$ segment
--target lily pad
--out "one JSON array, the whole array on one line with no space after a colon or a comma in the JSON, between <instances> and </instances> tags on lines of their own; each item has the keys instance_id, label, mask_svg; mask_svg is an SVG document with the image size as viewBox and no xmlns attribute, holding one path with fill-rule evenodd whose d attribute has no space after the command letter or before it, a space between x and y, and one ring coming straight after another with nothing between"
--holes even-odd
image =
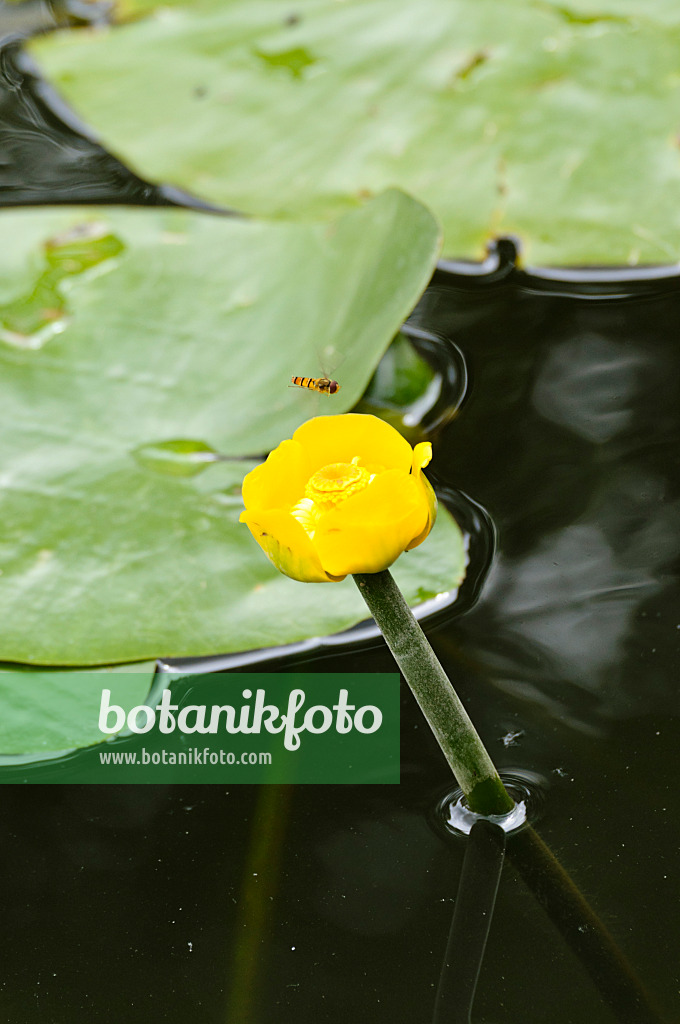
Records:
<instances>
[{"instance_id":1,"label":"lily pad","mask_svg":"<svg viewBox=\"0 0 680 1024\"><path fill-rule=\"evenodd\" d=\"M134 670L121 671L117 668L96 671L49 671L0 669L0 764L9 757L10 762L39 760L98 743L105 739L98 727L98 716L102 686L111 689L111 702L133 707L146 702L155 673L155 662L150 664L134 666Z\"/></svg>"},{"instance_id":2,"label":"lily pad","mask_svg":"<svg viewBox=\"0 0 680 1024\"><path fill-rule=\"evenodd\" d=\"M175 211L22 211L0 218L0 433L4 441L0 477L0 660L51 665L110 664L160 656L188 656L249 649L333 632L367 615L351 582L323 587L295 583L274 571L239 520L241 478L253 463L228 459L266 452L316 412L343 412L359 397L387 345L428 281L438 254L438 227L423 206L395 190L330 225L245 222ZM464 560L459 530L443 514L436 535L403 559L402 582L412 603L458 585ZM331 398L288 386L292 374L313 373L321 352L338 356L342 389ZM50 278L50 303L42 308L34 299L53 270L56 250L61 250L58 279ZM31 309L31 318L21 319L22 304ZM184 458L191 471L178 472Z\"/></svg>"},{"instance_id":3,"label":"lily pad","mask_svg":"<svg viewBox=\"0 0 680 1024\"><path fill-rule=\"evenodd\" d=\"M79 31L39 40L32 48L50 79L113 150L142 175L175 183L209 199L255 214L282 217L328 216L394 184L426 201L443 223L447 254L480 257L490 236L513 232L523 240L526 259L536 263L611 263L668 262L680 258L680 161L678 131L680 16L670 2L601 3L511 0L396 0L388 6L377 0L310 0L293 8L286 0L257 4L242 0L204 0L194 5L163 6L132 23L103 32Z\"/></svg>"}]
</instances>

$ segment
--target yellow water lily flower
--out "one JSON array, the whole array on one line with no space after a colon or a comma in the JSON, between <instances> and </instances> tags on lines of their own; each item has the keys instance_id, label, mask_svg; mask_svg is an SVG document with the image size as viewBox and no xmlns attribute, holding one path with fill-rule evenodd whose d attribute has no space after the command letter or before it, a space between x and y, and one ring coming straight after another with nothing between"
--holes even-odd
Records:
<instances>
[{"instance_id":1,"label":"yellow water lily flower","mask_svg":"<svg viewBox=\"0 0 680 1024\"><path fill-rule=\"evenodd\" d=\"M390 566L402 552L420 544L430 532L436 516L436 497L422 470L431 461L431 443L420 443L413 448L395 429L375 416L360 413L312 418L297 429L291 440L284 440L264 461L245 477L242 490L245 510L240 517L272 562L283 573L302 582L340 581L349 573L376 573Z\"/></svg>"}]
</instances>

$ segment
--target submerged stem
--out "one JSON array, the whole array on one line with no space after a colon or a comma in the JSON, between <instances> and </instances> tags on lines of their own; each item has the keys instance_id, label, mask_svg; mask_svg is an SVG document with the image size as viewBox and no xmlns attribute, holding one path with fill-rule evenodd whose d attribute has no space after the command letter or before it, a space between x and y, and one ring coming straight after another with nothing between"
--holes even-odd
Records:
<instances>
[{"instance_id":1,"label":"submerged stem","mask_svg":"<svg viewBox=\"0 0 680 1024\"><path fill-rule=\"evenodd\" d=\"M427 720L473 811L484 816L508 814L514 802L505 789L492 762L435 654L390 574L387 570L374 574L355 574L354 579ZM535 832L530 828L511 839L507 850L518 869L576 953L580 956L602 994L623 1024L661 1024L662 1019L634 971L607 930L567 874ZM464 958L456 968L465 972L468 997L449 1019L467 1020L476 980L475 966L464 947ZM436 1021L449 1007L448 988L442 988L438 997ZM484 950L481 941L477 956L479 963Z\"/></svg>"},{"instance_id":2,"label":"submerged stem","mask_svg":"<svg viewBox=\"0 0 680 1024\"><path fill-rule=\"evenodd\" d=\"M480 738L428 641L388 570L373 574L355 574L354 579L433 732L473 812L485 815L506 815L514 806Z\"/></svg>"}]
</instances>

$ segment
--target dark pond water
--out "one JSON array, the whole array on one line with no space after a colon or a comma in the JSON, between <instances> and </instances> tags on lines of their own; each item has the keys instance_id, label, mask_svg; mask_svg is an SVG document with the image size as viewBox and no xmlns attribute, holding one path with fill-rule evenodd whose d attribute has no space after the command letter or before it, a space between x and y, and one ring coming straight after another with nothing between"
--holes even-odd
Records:
<instances>
[{"instance_id":1,"label":"dark pond water","mask_svg":"<svg viewBox=\"0 0 680 1024\"><path fill-rule=\"evenodd\" d=\"M680 1018L678 721L680 497L678 491L680 286L668 273L524 273L513 268L507 243L484 266L453 264L439 270L411 322L411 332L435 337L436 361L452 365L450 400L460 408L434 432L433 477L442 499L461 513L472 533L472 570L457 604L426 623L428 635L499 767L533 779L545 803L538 830L631 962L668 1022ZM1 788L2 956L0 1018L14 1024L97 1024L111 1021L225 1024L371 1021L430 1023L466 845L440 829L434 810L451 785L448 770L407 689L402 695L402 780L400 786L200 787L9 786ZM631 1002L614 1014L586 963L549 916L509 856L504 868L472 1017L476 1024L603 1024L650 1019ZM44 106L25 147L16 120L49 91L33 74L15 77L22 58L15 44L4 50L2 185L4 204L60 201L177 202L178 194L141 183L131 195L111 183L109 157ZM393 663L380 639L276 656L266 668L318 671L391 671ZM80 140L70 156L54 142L61 131ZM576 918L572 930L587 935L592 924Z\"/></svg>"}]
</instances>

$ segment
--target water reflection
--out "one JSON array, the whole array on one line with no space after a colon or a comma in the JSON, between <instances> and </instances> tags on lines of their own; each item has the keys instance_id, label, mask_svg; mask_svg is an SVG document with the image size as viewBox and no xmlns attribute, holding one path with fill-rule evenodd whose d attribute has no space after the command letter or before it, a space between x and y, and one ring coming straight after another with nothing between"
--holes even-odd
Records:
<instances>
[{"instance_id":1,"label":"water reflection","mask_svg":"<svg viewBox=\"0 0 680 1024\"><path fill-rule=\"evenodd\" d=\"M629 346L596 334L586 333L555 346L547 354L533 387L532 403L537 412L545 419L569 429L585 440L600 444L609 441L631 425L634 417L632 405L637 396L639 378L649 363L648 355L637 351Z\"/></svg>"},{"instance_id":2,"label":"water reflection","mask_svg":"<svg viewBox=\"0 0 680 1024\"><path fill-rule=\"evenodd\" d=\"M425 908L429 899L428 873L432 862L439 852L440 844L421 818L384 806L369 817L354 820L325 836L317 845L318 865L314 890L315 913L337 927L362 935L388 935L399 932Z\"/></svg>"},{"instance_id":3,"label":"water reflection","mask_svg":"<svg viewBox=\"0 0 680 1024\"><path fill-rule=\"evenodd\" d=\"M547 296L528 296L524 278L490 283L483 296L454 278L448 289L441 282L423 299L422 310L433 330L447 331L463 351L472 385L462 414L435 439L438 471L483 502L497 528L497 549L491 571L475 608L455 626L458 643L475 652L475 670L522 707L540 709L544 716L590 735L601 735L604 719L649 711L678 709L672 666L677 646L677 558L680 551L680 503L677 485L677 446L680 433L678 391L679 353L674 343L680 311L677 292L661 290L638 301ZM441 469L442 447L449 452L449 467Z\"/></svg>"},{"instance_id":4,"label":"water reflection","mask_svg":"<svg viewBox=\"0 0 680 1024\"><path fill-rule=\"evenodd\" d=\"M648 600L667 586L666 569L680 551L680 501L665 505L655 500L659 485L641 473L611 480L609 489L592 515L543 538L529 553L518 558L499 558L483 603L497 624L496 630L506 641L515 639L520 647L531 644L539 657L546 696L564 681L598 694L607 713L625 712L629 697L620 694L626 651L635 617ZM496 681L509 690L526 695L524 672L517 681L510 657L504 679L500 663L495 664ZM541 701L541 691L534 689L534 698Z\"/></svg>"}]
</instances>

